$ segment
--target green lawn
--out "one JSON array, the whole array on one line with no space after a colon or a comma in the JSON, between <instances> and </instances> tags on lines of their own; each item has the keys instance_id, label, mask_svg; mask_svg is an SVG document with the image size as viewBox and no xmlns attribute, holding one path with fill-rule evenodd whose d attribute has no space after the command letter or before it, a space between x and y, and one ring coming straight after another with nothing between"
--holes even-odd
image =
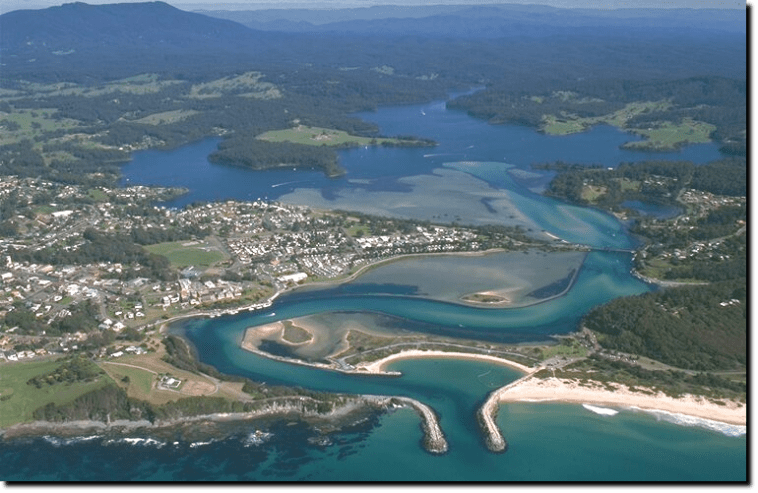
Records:
<instances>
[{"instance_id":1,"label":"green lawn","mask_svg":"<svg viewBox=\"0 0 758 493\"><path fill-rule=\"evenodd\" d=\"M144 369L116 364L111 364L108 362L102 362L98 365L104 370L121 386L127 389L128 394L132 397L145 400L148 396L152 388L153 383L158 377L153 373ZM128 384L122 380L125 376L129 378Z\"/></svg>"},{"instance_id":2,"label":"green lawn","mask_svg":"<svg viewBox=\"0 0 758 493\"><path fill-rule=\"evenodd\" d=\"M35 361L31 362L13 362L0 364L0 427L6 427L16 423L33 421L33 411L51 402L57 405L65 404L86 393L101 387L112 380L108 376L102 375L92 382L67 384L59 383L51 386L45 385L39 389L26 383L32 377L49 373L56 369L60 365L55 361ZM10 396L6 400L2 400L5 396Z\"/></svg>"},{"instance_id":3,"label":"green lawn","mask_svg":"<svg viewBox=\"0 0 758 493\"><path fill-rule=\"evenodd\" d=\"M227 258L222 252L208 247L203 243L191 244L193 242L182 241L177 242L169 242L146 246L145 249L152 253L165 256L167 257L173 266L181 268L189 266L208 267Z\"/></svg>"}]
</instances>

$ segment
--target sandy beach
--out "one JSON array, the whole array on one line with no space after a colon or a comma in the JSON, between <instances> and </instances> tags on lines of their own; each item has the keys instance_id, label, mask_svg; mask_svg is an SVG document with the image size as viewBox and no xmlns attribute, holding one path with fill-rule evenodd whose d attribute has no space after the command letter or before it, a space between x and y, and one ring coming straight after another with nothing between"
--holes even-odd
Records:
<instances>
[{"instance_id":1,"label":"sandy beach","mask_svg":"<svg viewBox=\"0 0 758 493\"><path fill-rule=\"evenodd\" d=\"M611 384L617 389L611 392L599 383L592 387L580 386L576 381L554 378L542 379L526 378L493 393L491 400L496 400L501 403L512 402L525 402L556 401L581 404L592 404L649 410L658 410L737 425L746 426L747 406L727 400L725 405L720 405L698 396L686 395L680 398L673 398L662 393L652 394L631 391L623 384Z\"/></svg>"},{"instance_id":2,"label":"sandy beach","mask_svg":"<svg viewBox=\"0 0 758 493\"><path fill-rule=\"evenodd\" d=\"M499 357L469 353L440 351L405 350L370 363L357 365L357 370L372 373L386 373L386 366L392 362L405 359L440 358L467 359L481 361L498 364L516 369L526 373L533 371L533 369L519 363Z\"/></svg>"}]
</instances>

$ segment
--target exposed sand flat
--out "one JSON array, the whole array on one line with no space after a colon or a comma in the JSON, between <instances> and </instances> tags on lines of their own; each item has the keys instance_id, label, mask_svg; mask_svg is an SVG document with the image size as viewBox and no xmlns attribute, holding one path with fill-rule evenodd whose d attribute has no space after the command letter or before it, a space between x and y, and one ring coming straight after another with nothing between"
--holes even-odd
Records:
<instances>
[{"instance_id":1,"label":"exposed sand flat","mask_svg":"<svg viewBox=\"0 0 758 493\"><path fill-rule=\"evenodd\" d=\"M457 352L435 351L411 350L405 350L399 353L394 354L370 363L357 365L357 370L372 373L386 373L386 366L390 363L399 360L407 359L436 358L467 359L488 362L508 366L527 373L533 371L533 369L519 363L499 357L469 353Z\"/></svg>"},{"instance_id":2,"label":"exposed sand flat","mask_svg":"<svg viewBox=\"0 0 758 493\"><path fill-rule=\"evenodd\" d=\"M645 410L658 410L737 425L746 426L747 406L736 402L726 401L726 405L719 405L699 396L686 395L680 398L673 398L662 393L648 394L630 391L626 385L611 383L617 389L611 392L598 382L592 387L581 386L576 381L556 378L541 379L533 378L526 378L494 392L488 401L501 402L556 401L581 404L592 404L639 408Z\"/></svg>"},{"instance_id":3,"label":"exposed sand flat","mask_svg":"<svg viewBox=\"0 0 758 493\"><path fill-rule=\"evenodd\" d=\"M262 340L275 338L278 340L280 339L284 329L282 322L275 322L269 324L248 328L245 333L241 346L245 349L257 349Z\"/></svg>"},{"instance_id":4,"label":"exposed sand flat","mask_svg":"<svg viewBox=\"0 0 758 493\"><path fill-rule=\"evenodd\" d=\"M285 203L324 209L340 209L378 215L404 218L453 222L458 216L464 223L477 224L490 224L519 225L526 229L541 230L539 226L513 204L508 191L495 189L485 181L460 170L444 167L435 169L430 175L417 175L400 178L397 182L411 188L413 192L375 191L358 188L345 188L337 191L333 199L326 200L318 190L307 188L299 188L292 192L281 196L278 200ZM484 198L488 200L489 209L480 200ZM445 211L445 217L440 217L440 211Z\"/></svg>"}]
</instances>

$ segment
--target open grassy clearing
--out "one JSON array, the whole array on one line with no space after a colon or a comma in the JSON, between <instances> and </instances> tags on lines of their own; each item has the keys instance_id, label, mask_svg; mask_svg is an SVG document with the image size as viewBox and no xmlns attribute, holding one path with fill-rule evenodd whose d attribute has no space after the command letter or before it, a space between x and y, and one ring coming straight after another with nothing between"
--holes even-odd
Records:
<instances>
[{"instance_id":1,"label":"open grassy clearing","mask_svg":"<svg viewBox=\"0 0 758 493\"><path fill-rule=\"evenodd\" d=\"M104 202L108 200L108 195L104 192L102 190L93 188L88 190L88 194L90 198L96 201L100 202Z\"/></svg>"},{"instance_id":2,"label":"open grassy clearing","mask_svg":"<svg viewBox=\"0 0 758 493\"><path fill-rule=\"evenodd\" d=\"M193 110L172 110L174 111L169 111L152 114L136 120L133 120L132 123L136 123L153 125L170 124L183 120L200 113L199 111Z\"/></svg>"},{"instance_id":3,"label":"open grassy clearing","mask_svg":"<svg viewBox=\"0 0 758 493\"><path fill-rule=\"evenodd\" d=\"M651 278L682 283L689 283L698 284L704 281L692 278L684 278L666 279L665 276L668 271L672 270L674 266L668 260L659 258L654 258L646 260L644 269L640 270L640 274Z\"/></svg>"},{"instance_id":4,"label":"open grassy clearing","mask_svg":"<svg viewBox=\"0 0 758 493\"><path fill-rule=\"evenodd\" d=\"M219 97L226 93L235 93L241 96L262 99L276 99L281 97L281 91L273 84L269 82L261 82L262 74L258 72L248 72L238 76L221 78L210 82L193 85L190 90L189 97L199 99Z\"/></svg>"},{"instance_id":5,"label":"open grassy clearing","mask_svg":"<svg viewBox=\"0 0 758 493\"><path fill-rule=\"evenodd\" d=\"M542 360L557 356L576 357L585 357L588 352L587 348L578 344L576 341L572 341L569 345L560 344L556 345L540 347Z\"/></svg>"},{"instance_id":6,"label":"open grassy clearing","mask_svg":"<svg viewBox=\"0 0 758 493\"><path fill-rule=\"evenodd\" d=\"M148 339L147 344L156 350L140 355L129 354L107 361L100 362L99 366L112 375L122 375L115 379L116 383L126 390L129 396L147 401L155 405L159 405L189 396L204 396L223 397L231 399L248 399L249 395L242 392L243 382L218 382L208 377L174 367L162 359L166 354L165 347L160 341L162 337L158 334L154 334ZM169 375L183 382L178 391L172 390L159 389L153 382L157 382L160 375ZM122 381L123 376L130 376L128 385ZM148 378L150 382L149 392L145 393Z\"/></svg>"},{"instance_id":7,"label":"open grassy clearing","mask_svg":"<svg viewBox=\"0 0 758 493\"><path fill-rule=\"evenodd\" d=\"M620 187L621 191L639 191L641 187L642 183L638 180L630 180L626 178L619 178Z\"/></svg>"},{"instance_id":8,"label":"open grassy clearing","mask_svg":"<svg viewBox=\"0 0 758 493\"><path fill-rule=\"evenodd\" d=\"M318 127L311 127L303 125L299 125L291 129L271 131L262 134L256 137L258 139L273 142L289 142L293 143L318 146L322 145L331 146L355 146L378 145L386 143L392 143L394 144L403 142L397 139L385 138L374 138L354 136L342 131Z\"/></svg>"},{"instance_id":9,"label":"open grassy clearing","mask_svg":"<svg viewBox=\"0 0 758 493\"><path fill-rule=\"evenodd\" d=\"M587 185L582 188L581 197L585 200L590 203L594 203L597 199L606 193L607 191L606 187L596 186L591 185Z\"/></svg>"},{"instance_id":10,"label":"open grassy clearing","mask_svg":"<svg viewBox=\"0 0 758 493\"><path fill-rule=\"evenodd\" d=\"M45 84L20 81L22 90L16 93L22 92L29 96L35 97L70 96L94 97L117 92L137 94L151 94L156 93L166 86L184 82L179 80L158 80L157 74L142 74L133 77L117 80L96 86L90 87L68 82Z\"/></svg>"},{"instance_id":11,"label":"open grassy clearing","mask_svg":"<svg viewBox=\"0 0 758 493\"><path fill-rule=\"evenodd\" d=\"M564 135L583 131L594 125L604 123L621 128L626 128L626 124L629 119L641 114L653 111L662 111L671 107L671 102L665 101L647 102L637 102L629 103L624 107L612 113L596 117L580 117L574 114L566 113L559 115L544 115L541 130L548 134L555 135ZM579 100L576 102L594 102L595 100L588 99L586 100ZM561 97L565 101L567 96Z\"/></svg>"},{"instance_id":12,"label":"open grassy clearing","mask_svg":"<svg viewBox=\"0 0 758 493\"><path fill-rule=\"evenodd\" d=\"M51 402L57 405L65 404L88 392L100 388L111 381L110 377L103 375L91 382L59 383L52 385L44 385L39 389L32 385L28 385L27 381L36 376L49 374L61 365L56 360L10 363L0 364L0 428L16 423L33 421L33 411Z\"/></svg>"},{"instance_id":13,"label":"open grassy clearing","mask_svg":"<svg viewBox=\"0 0 758 493\"><path fill-rule=\"evenodd\" d=\"M705 143L710 142L710 134L717 128L713 125L695 120L691 118L684 118L680 124L667 121L658 122L655 126L647 128L628 127L629 120L639 115L652 112L668 110L672 104L666 100L629 103L623 108L615 112L597 117L580 117L574 114L564 113L557 115L544 115L540 129L544 132L551 135L566 135L583 131L597 124L605 123L643 136L646 140L631 142L624 144L623 148L632 149L662 151L675 150L686 144Z\"/></svg>"},{"instance_id":14,"label":"open grassy clearing","mask_svg":"<svg viewBox=\"0 0 758 493\"><path fill-rule=\"evenodd\" d=\"M14 109L9 113L0 111L0 145L15 143L25 139L33 139L41 135L45 132L61 129L69 129L76 128L80 124L75 120L56 117L57 109Z\"/></svg>"},{"instance_id":15,"label":"open grassy clearing","mask_svg":"<svg viewBox=\"0 0 758 493\"><path fill-rule=\"evenodd\" d=\"M687 144L704 143L710 142L710 134L717 129L714 125L702 122L696 121L690 118L684 118L682 122L678 124L671 122L662 122L656 127L644 129L629 129L635 133L646 137L646 140L640 141L630 142L624 145L625 148L642 149L675 150L682 146Z\"/></svg>"},{"instance_id":16,"label":"open grassy clearing","mask_svg":"<svg viewBox=\"0 0 758 493\"><path fill-rule=\"evenodd\" d=\"M98 366L104 370L118 385L126 389L128 396L143 400L148 398L154 383L157 379L157 375L147 370L123 365L113 364L110 362L100 362ZM123 381L128 376L128 382Z\"/></svg>"},{"instance_id":17,"label":"open grassy clearing","mask_svg":"<svg viewBox=\"0 0 758 493\"><path fill-rule=\"evenodd\" d=\"M178 242L169 242L146 246L145 249L152 253L166 256L174 267L179 267L195 266L202 267L208 267L226 259L226 255L220 251L203 243L182 241Z\"/></svg>"}]
</instances>

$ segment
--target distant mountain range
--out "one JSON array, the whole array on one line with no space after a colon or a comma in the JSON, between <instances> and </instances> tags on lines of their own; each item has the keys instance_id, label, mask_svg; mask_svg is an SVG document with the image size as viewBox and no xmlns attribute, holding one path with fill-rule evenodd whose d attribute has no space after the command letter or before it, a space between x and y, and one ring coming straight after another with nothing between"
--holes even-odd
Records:
<instances>
[{"instance_id":1,"label":"distant mountain range","mask_svg":"<svg viewBox=\"0 0 758 493\"><path fill-rule=\"evenodd\" d=\"M478 6L381 7L335 10L271 10L197 13L184 11L162 2L93 5L75 3L39 10L18 10L0 15L0 80L109 80L145 72L172 72L185 78L195 73L247 71L252 67L287 67L320 66L335 69L360 66L367 70L390 65L400 74L418 77L434 73L450 78L484 80L507 65L509 69L556 76L555 67L562 66L570 76L614 73L616 77L678 77L708 74L743 77L746 70L746 14L738 10L572 10L538 6L502 5Z\"/></svg>"},{"instance_id":2,"label":"distant mountain range","mask_svg":"<svg viewBox=\"0 0 758 493\"><path fill-rule=\"evenodd\" d=\"M399 6L395 5L331 10L275 9L240 11L197 11L206 15L235 21L257 30L291 32L329 33L458 36L481 38L565 34L613 29L638 32L643 30L714 31L746 34L746 13L740 10L714 9L620 9L616 10L562 9L541 5L494 4L476 6L462 5Z\"/></svg>"}]
</instances>

